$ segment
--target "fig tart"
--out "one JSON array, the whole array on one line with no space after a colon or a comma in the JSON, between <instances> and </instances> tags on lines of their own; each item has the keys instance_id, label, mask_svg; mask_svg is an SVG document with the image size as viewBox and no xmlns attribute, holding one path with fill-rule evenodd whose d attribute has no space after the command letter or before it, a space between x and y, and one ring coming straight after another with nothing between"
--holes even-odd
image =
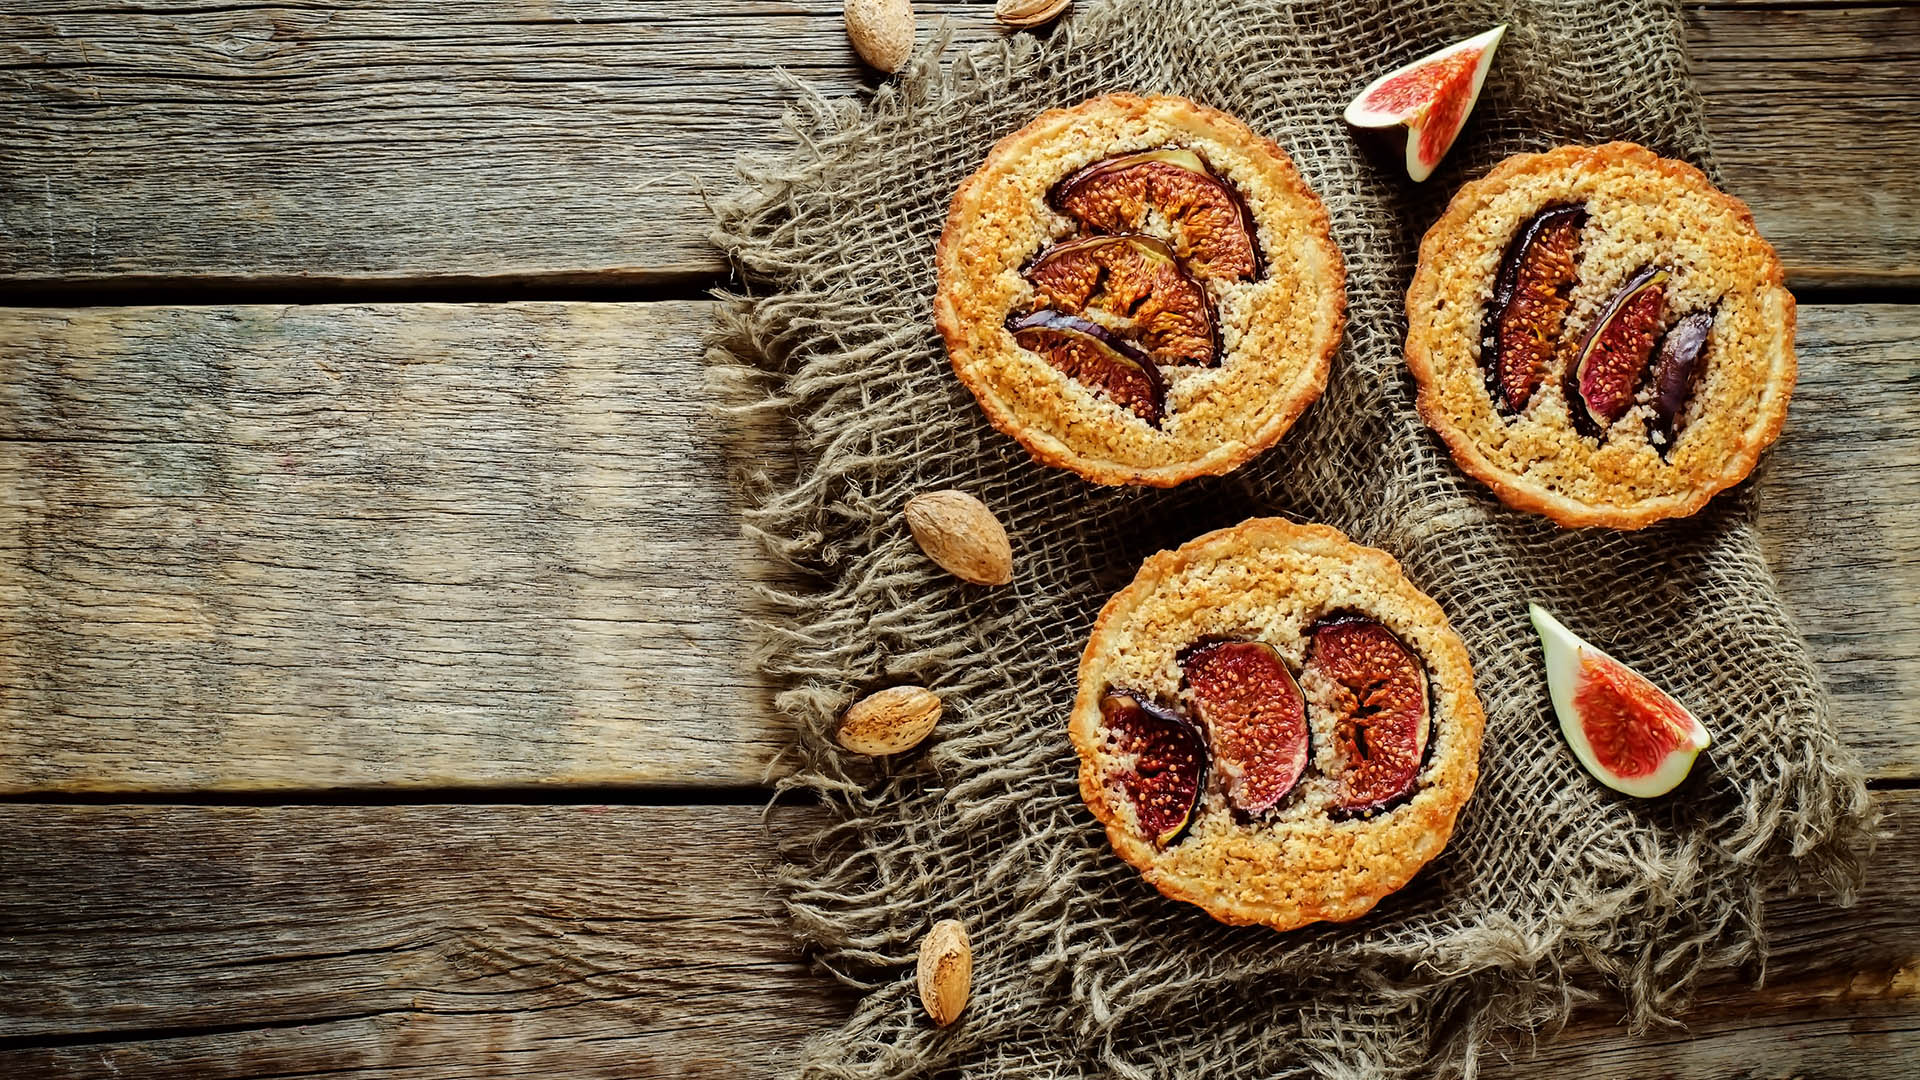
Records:
<instances>
[{"instance_id":1,"label":"fig tart","mask_svg":"<svg viewBox=\"0 0 1920 1080\"><path fill-rule=\"evenodd\" d=\"M1444 848L1476 781L1484 721L1467 651L1436 603L1410 584L1387 553L1351 543L1334 528L1256 518L1152 557L1101 612L1083 656L1070 726L1083 799L1103 826L1116 853L1166 896L1196 904L1221 922L1286 928L1357 918L1407 882Z\"/></svg>"},{"instance_id":2,"label":"fig tart","mask_svg":"<svg viewBox=\"0 0 1920 1080\"><path fill-rule=\"evenodd\" d=\"M955 371L995 427L1015 438L1037 460L1100 483L1170 486L1196 476L1229 472L1276 442L1323 389L1345 319L1344 264L1330 237L1328 213L1281 148L1230 116L1181 98L1120 93L1046 113L1002 140L958 190L938 246L936 320Z\"/></svg>"},{"instance_id":3,"label":"fig tart","mask_svg":"<svg viewBox=\"0 0 1920 1080\"><path fill-rule=\"evenodd\" d=\"M1419 412L1446 443L1459 466L1515 508L1541 513L1561 525L1635 529L1700 510L1714 494L1744 479L1781 429L1797 372L1793 347L1795 307L1779 260L1742 202L1716 189L1699 170L1633 144L1615 143L1514 156L1461 189L1421 244L1419 264L1407 295L1407 362L1419 386Z\"/></svg>"}]
</instances>

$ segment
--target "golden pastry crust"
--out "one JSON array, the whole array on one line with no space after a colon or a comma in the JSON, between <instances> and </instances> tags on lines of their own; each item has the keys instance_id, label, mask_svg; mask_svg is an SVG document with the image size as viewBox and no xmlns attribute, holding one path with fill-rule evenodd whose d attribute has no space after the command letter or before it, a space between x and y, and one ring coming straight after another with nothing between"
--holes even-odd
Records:
<instances>
[{"instance_id":1,"label":"golden pastry crust","mask_svg":"<svg viewBox=\"0 0 1920 1080\"><path fill-rule=\"evenodd\" d=\"M1196 904L1229 925L1262 924L1284 931L1314 922L1356 919L1408 881L1446 846L1459 811L1474 789L1485 721L1466 649L1437 604L1407 581L1395 560L1382 551L1353 544L1335 529L1266 517L1221 530L1147 559L1135 579L1103 608L1083 656L1069 732L1078 755L1081 796L1106 829L1113 849L1167 897ZM1115 784L1098 701L1107 688L1119 687L1174 701L1180 678L1178 653L1198 639L1214 635L1265 640L1298 672L1313 622L1334 611L1363 613L1391 629L1425 665L1432 709L1429 755L1412 798L1366 820L1334 820L1325 813L1334 719L1308 700L1315 766L1299 781L1304 790L1266 820L1240 825L1215 790L1206 795L1184 840L1158 851L1140 831L1127 795Z\"/></svg>"},{"instance_id":2,"label":"golden pastry crust","mask_svg":"<svg viewBox=\"0 0 1920 1080\"><path fill-rule=\"evenodd\" d=\"M1628 142L1512 156L1481 179L1464 185L1422 242L1418 268L1407 295L1407 362L1419 386L1418 409L1464 471L1485 483L1508 505L1545 515L1562 526L1634 529L1699 511L1714 495L1744 479L1782 428L1797 371L1793 348L1795 305L1774 249L1759 235L1746 204L1714 188L1699 170ZM1642 266L1660 265L1673 271L1666 295L1668 323L1691 312L1717 309L1703 368L1678 439L1665 461L1646 436L1647 393L1596 442L1572 428L1561 380L1569 352L1563 350L1525 411L1504 417L1487 390L1480 358L1481 319L1509 239L1539 210L1560 203L1584 203L1589 214L1561 341L1578 343L1628 276Z\"/></svg>"},{"instance_id":3,"label":"golden pastry crust","mask_svg":"<svg viewBox=\"0 0 1920 1080\"><path fill-rule=\"evenodd\" d=\"M959 187L937 248L936 320L956 374L977 398L991 423L1044 464L1069 469L1096 483L1171 486L1193 477L1230 472L1276 442L1323 390L1345 320L1345 266L1331 239L1328 214L1282 149L1232 117L1181 98L1116 93L1043 114L996 145L980 168ZM1224 360L1219 367L1164 367L1169 413L1161 429L1154 428L1017 345L1005 324L1010 311L1025 312L1034 292L1019 270L1038 251L1075 233L1074 222L1047 205L1047 193L1057 181L1085 165L1117 155L1173 144L1198 151L1217 175L1237 188L1250 209L1267 272L1254 282L1207 283L1220 324Z\"/></svg>"}]
</instances>

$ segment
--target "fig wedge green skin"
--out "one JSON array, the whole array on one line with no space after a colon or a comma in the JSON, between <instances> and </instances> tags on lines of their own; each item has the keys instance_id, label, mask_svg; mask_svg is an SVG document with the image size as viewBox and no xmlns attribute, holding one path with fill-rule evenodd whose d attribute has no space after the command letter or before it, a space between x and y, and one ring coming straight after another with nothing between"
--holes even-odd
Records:
<instances>
[{"instance_id":1,"label":"fig wedge green skin","mask_svg":"<svg viewBox=\"0 0 1920 1080\"><path fill-rule=\"evenodd\" d=\"M1156 429L1164 417L1166 390L1164 381L1153 361L1131 344L1090 320L1051 309L1043 309L1010 321L1007 328L1021 347L1036 353L1075 381L1105 392L1110 399Z\"/></svg>"},{"instance_id":2,"label":"fig wedge green skin","mask_svg":"<svg viewBox=\"0 0 1920 1080\"><path fill-rule=\"evenodd\" d=\"M1667 270L1649 265L1630 277L1586 334L1574 362L1568 364L1565 389L1570 416L1577 430L1590 437L1599 437L1633 405L1639 385L1645 377L1662 326L1666 284L1670 276Z\"/></svg>"},{"instance_id":3,"label":"fig wedge green skin","mask_svg":"<svg viewBox=\"0 0 1920 1080\"><path fill-rule=\"evenodd\" d=\"M1225 779L1229 804L1246 815L1259 815L1271 810L1297 785L1310 760L1310 734L1306 717L1304 697L1280 653L1262 641L1216 641L1191 650L1181 661L1187 696L1207 732L1214 761Z\"/></svg>"},{"instance_id":4,"label":"fig wedge green skin","mask_svg":"<svg viewBox=\"0 0 1920 1080\"><path fill-rule=\"evenodd\" d=\"M1684 715L1688 725L1679 745L1667 751L1657 767L1639 776L1625 776L1607 767L1600 759L1587 734L1576 700L1582 677L1582 656L1583 652L1631 672L1621 663L1577 636L1538 604L1529 604L1529 615L1542 642L1549 693L1562 731L1576 757L1591 775L1613 790L1639 798L1652 798L1667 794L1687 778L1700 751L1710 745L1711 735L1698 719L1663 692L1662 696Z\"/></svg>"},{"instance_id":5,"label":"fig wedge green skin","mask_svg":"<svg viewBox=\"0 0 1920 1080\"><path fill-rule=\"evenodd\" d=\"M1132 804L1141 829L1156 849L1163 849L1180 840L1192 823L1209 768L1207 744L1201 732L1185 717L1154 704L1143 695L1124 689L1109 689L1098 702L1103 722L1112 734L1118 751L1133 757L1132 770L1116 777Z\"/></svg>"}]
</instances>

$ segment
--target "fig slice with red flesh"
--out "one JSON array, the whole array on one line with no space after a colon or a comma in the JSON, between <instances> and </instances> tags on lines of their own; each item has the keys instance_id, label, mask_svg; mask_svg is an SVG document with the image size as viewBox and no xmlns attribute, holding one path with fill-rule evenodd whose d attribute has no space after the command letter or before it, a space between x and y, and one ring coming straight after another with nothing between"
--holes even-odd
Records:
<instances>
[{"instance_id":1,"label":"fig slice with red flesh","mask_svg":"<svg viewBox=\"0 0 1920 1080\"><path fill-rule=\"evenodd\" d=\"M1082 237L1047 248L1024 270L1045 307L1080 315L1092 309L1125 323L1122 333L1147 350L1156 362L1177 365L1215 365L1218 361L1218 342L1210 303L1204 289L1188 275L1169 246L1156 238L1131 234Z\"/></svg>"},{"instance_id":2,"label":"fig slice with red flesh","mask_svg":"<svg viewBox=\"0 0 1920 1080\"><path fill-rule=\"evenodd\" d=\"M1654 367L1653 414L1647 421L1649 439L1664 458L1670 453L1678 439L1682 415L1694 392L1711 335L1715 312L1708 310L1693 313L1681 319L1668 330L1659 347Z\"/></svg>"},{"instance_id":3,"label":"fig slice with red flesh","mask_svg":"<svg viewBox=\"0 0 1920 1080\"><path fill-rule=\"evenodd\" d=\"M1088 319L1051 309L1042 309L1013 321L1008 327L1019 346L1036 353L1073 380L1105 393L1108 398L1157 429L1164 415L1165 387L1161 376L1151 360L1130 343Z\"/></svg>"},{"instance_id":4,"label":"fig slice with red flesh","mask_svg":"<svg viewBox=\"0 0 1920 1080\"><path fill-rule=\"evenodd\" d=\"M1622 663L1578 637L1538 604L1531 604L1530 617L1542 641L1549 693L1562 730L1582 766L1603 783L1625 794L1645 798L1666 794L1686 779L1699 752L1710 744L1712 738L1702 723L1672 697Z\"/></svg>"},{"instance_id":5,"label":"fig slice with red flesh","mask_svg":"<svg viewBox=\"0 0 1920 1080\"><path fill-rule=\"evenodd\" d=\"M1384 75L1367 86L1346 109L1345 120L1360 129L1406 128L1405 164L1409 177L1417 183L1428 178L1454 143L1474 107L1506 27L1502 24L1477 36L1452 44Z\"/></svg>"},{"instance_id":6,"label":"fig slice with red flesh","mask_svg":"<svg viewBox=\"0 0 1920 1080\"><path fill-rule=\"evenodd\" d=\"M1427 678L1422 664L1391 630L1371 619L1355 615L1340 615L1321 620L1311 632L1306 671L1333 697L1328 704L1335 716L1335 748L1340 762L1335 777L1339 785L1332 811L1340 817L1362 816L1391 808L1415 789L1425 758L1431 728Z\"/></svg>"},{"instance_id":7,"label":"fig slice with red flesh","mask_svg":"<svg viewBox=\"0 0 1920 1080\"><path fill-rule=\"evenodd\" d=\"M1125 759L1126 765L1115 777L1132 804L1139 827L1156 848L1164 848L1178 840L1190 824L1203 787L1208 764L1205 740L1197 728L1184 717L1151 703L1145 696L1123 689L1109 689L1098 704L1115 753Z\"/></svg>"},{"instance_id":8,"label":"fig slice with red flesh","mask_svg":"<svg viewBox=\"0 0 1920 1080\"><path fill-rule=\"evenodd\" d=\"M1147 225L1153 210L1170 222L1174 233L1173 248L1194 276L1224 281L1251 280L1259 275L1260 261L1251 214L1239 192L1212 172L1196 151L1176 148L1163 148L1110 158L1087 166L1057 183L1048 196L1052 206L1097 233L1140 233Z\"/></svg>"},{"instance_id":9,"label":"fig slice with red flesh","mask_svg":"<svg viewBox=\"0 0 1920 1080\"><path fill-rule=\"evenodd\" d=\"M1629 278L1588 331L1574 359L1567 366L1565 393L1575 429L1597 438L1632 407L1664 324L1665 288L1670 276L1667 270L1651 266L1639 270Z\"/></svg>"},{"instance_id":10,"label":"fig slice with red flesh","mask_svg":"<svg viewBox=\"0 0 1920 1080\"><path fill-rule=\"evenodd\" d=\"M1244 814L1255 815L1271 810L1296 786L1310 759L1310 740L1303 695L1280 654L1268 644L1256 641L1226 641L1200 645L1182 660L1188 700L1205 729L1216 766L1224 778L1229 803Z\"/></svg>"},{"instance_id":11,"label":"fig slice with red flesh","mask_svg":"<svg viewBox=\"0 0 1920 1080\"><path fill-rule=\"evenodd\" d=\"M1497 271L1493 294L1483 319L1480 356L1494 401L1510 412L1523 412L1544 379L1558 344L1576 273L1576 259L1587 214L1581 205L1549 207L1534 216L1514 235Z\"/></svg>"}]
</instances>

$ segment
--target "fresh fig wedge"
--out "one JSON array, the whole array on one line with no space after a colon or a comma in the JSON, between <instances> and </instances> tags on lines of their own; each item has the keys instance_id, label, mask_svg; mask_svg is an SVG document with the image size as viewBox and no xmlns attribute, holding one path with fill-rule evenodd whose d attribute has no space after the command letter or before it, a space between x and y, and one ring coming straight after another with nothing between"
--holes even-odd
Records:
<instances>
[{"instance_id":1,"label":"fresh fig wedge","mask_svg":"<svg viewBox=\"0 0 1920 1080\"><path fill-rule=\"evenodd\" d=\"M1100 391L1156 429L1164 416L1165 385L1152 361L1130 343L1089 320L1052 309L1042 309L1013 321L1008 327L1020 346L1036 353L1072 379Z\"/></svg>"},{"instance_id":2,"label":"fresh fig wedge","mask_svg":"<svg viewBox=\"0 0 1920 1080\"><path fill-rule=\"evenodd\" d=\"M1255 641L1228 641L1202 645L1183 658L1183 669L1189 701L1206 731L1216 766L1225 779L1229 804L1246 814L1261 814L1271 809L1296 786L1310 758L1304 697L1280 654L1269 645Z\"/></svg>"},{"instance_id":3,"label":"fresh fig wedge","mask_svg":"<svg viewBox=\"0 0 1920 1080\"><path fill-rule=\"evenodd\" d=\"M1529 606L1531 620L1542 641L1549 692L1560 726L1575 754L1588 771L1607 786L1628 795L1645 798L1666 794L1684 781L1700 751L1712 742L1706 727L1672 697L1633 670L1575 635L1537 603Z\"/></svg>"},{"instance_id":4,"label":"fresh fig wedge","mask_svg":"<svg viewBox=\"0 0 1920 1080\"><path fill-rule=\"evenodd\" d=\"M1180 838L1192 821L1208 767L1206 743L1199 731L1185 718L1151 703L1145 696L1123 689L1112 689L1101 697L1100 711L1117 753L1130 760L1130 766L1116 777L1132 803L1141 829L1156 848L1165 848Z\"/></svg>"},{"instance_id":5,"label":"fresh fig wedge","mask_svg":"<svg viewBox=\"0 0 1920 1080\"><path fill-rule=\"evenodd\" d=\"M1693 313L1681 319L1667 332L1658 349L1654 370L1653 414L1647 421L1649 439L1664 458L1670 453L1678 438L1681 417L1693 393L1699 377L1716 313L1710 310Z\"/></svg>"},{"instance_id":6,"label":"fresh fig wedge","mask_svg":"<svg viewBox=\"0 0 1920 1080\"><path fill-rule=\"evenodd\" d=\"M1050 192L1050 204L1089 230L1102 233L1140 233L1146 226L1153 210L1173 225L1175 251L1197 277L1227 281L1249 280L1258 276L1260 263L1251 213L1235 188L1212 173L1198 153L1187 149L1163 148L1111 158L1090 165L1061 180Z\"/></svg>"},{"instance_id":7,"label":"fresh fig wedge","mask_svg":"<svg viewBox=\"0 0 1920 1080\"><path fill-rule=\"evenodd\" d=\"M1511 413L1522 412L1542 383L1559 340L1576 272L1576 260L1586 216L1584 206L1552 206L1537 214L1519 229L1509 244L1496 275L1494 291L1482 322L1481 359L1494 400Z\"/></svg>"},{"instance_id":8,"label":"fresh fig wedge","mask_svg":"<svg viewBox=\"0 0 1920 1080\"><path fill-rule=\"evenodd\" d=\"M1418 183L1428 178L1454 143L1474 107L1506 27L1502 24L1474 37L1450 45L1380 77L1366 87L1346 109L1345 118L1350 125L1364 129L1406 128L1405 164L1410 179Z\"/></svg>"},{"instance_id":9,"label":"fresh fig wedge","mask_svg":"<svg viewBox=\"0 0 1920 1080\"><path fill-rule=\"evenodd\" d=\"M1566 397L1574 426L1584 434L1597 438L1632 407L1664 321L1665 287L1670 275L1665 269L1649 266L1632 275L1588 331L1573 362L1567 366Z\"/></svg>"},{"instance_id":10,"label":"fresh fig wedge","mask_svg":"<svg viewBox=\"0 0 1920 1080\"><path fill-rule=\"evenodd\" d=\"M1332 812L1341 817L1361 816L1387 810L1414 791L1424 761L1431 723L1427 680L1423 665L1395 634L1376 621L1361 616L1341 615L1322 620L1312 630L1307 661L1308 676L1332 689L1339 786Z\"/></svg>"},{"instance_id":11,"label":"fresh fig wedge","mask_svg":"<svg viewBox=\"0 0 1920 1080\"><path fill-rule=\"evenodd\" d=\"M1169 246L1157 239L1137 234L1083 237L1047 248L1024 271L1046 306L1078 315L1094 309L1129 324L1128 336L1149 352L1155 362L1178 365L1216 365L1219 347L1211 305L1204 289L1186 272Z\"/></svg>"}]
</instances>

